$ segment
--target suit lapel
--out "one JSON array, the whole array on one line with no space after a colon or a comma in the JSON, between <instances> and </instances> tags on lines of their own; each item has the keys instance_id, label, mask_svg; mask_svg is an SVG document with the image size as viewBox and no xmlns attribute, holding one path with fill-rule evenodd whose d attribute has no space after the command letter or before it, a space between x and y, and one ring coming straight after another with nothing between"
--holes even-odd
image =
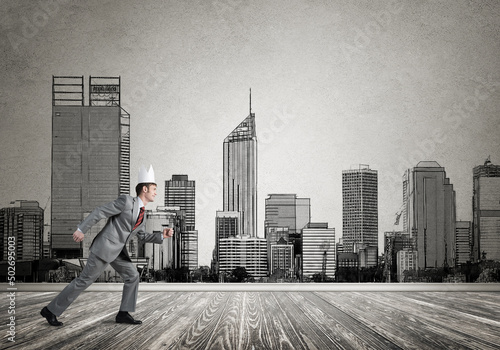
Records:
<instances>
[{"instance_id":1,"label":"suit lapel","mask_svg":"<svg viewBox=\"0 0 500 350\"><path fill-rule=\"evenodd\" d=\"M135 225L136 221L139 214L139 202L137 199L137 197L134 197L133 200L133 209L131 221L131 230Z\"/></svg>"}]
</instances>

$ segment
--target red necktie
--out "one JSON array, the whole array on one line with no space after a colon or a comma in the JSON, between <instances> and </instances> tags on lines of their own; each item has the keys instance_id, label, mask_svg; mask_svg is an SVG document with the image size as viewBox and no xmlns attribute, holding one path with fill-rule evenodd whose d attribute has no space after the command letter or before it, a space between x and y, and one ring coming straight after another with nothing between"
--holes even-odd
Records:
<instances>
[{"instance_id":1,"label":"red necktie","mask_svg":"<svg viewBox=\"0 0 500 350\"><path fill-rule=\"evenodd\" d=\"M142 223L144 215L145 208L141 206L138 218L136 223L132 231L134 230Z\"/></svg>"}]
</instances>

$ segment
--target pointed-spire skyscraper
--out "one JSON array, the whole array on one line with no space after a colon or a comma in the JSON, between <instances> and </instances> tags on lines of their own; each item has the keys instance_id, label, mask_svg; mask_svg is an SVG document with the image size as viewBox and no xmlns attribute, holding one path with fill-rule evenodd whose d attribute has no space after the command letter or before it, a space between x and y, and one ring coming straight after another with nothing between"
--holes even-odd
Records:
<instances>
[{"instance_id":1,"label":"pointed-spire skyscraper","mask_svg":"<svg viewBox=\"0 0 500 350\"><path fill-rule=\"evenodd\" d=\"M251 104L249 114L225 139L223 145L223 171L224 175L223 179L224 183L223 188L223 203L224 211L230 211L239 212L240 216L238 232L253 237L257 237L257 140L255 128L255 115L251 110Z\"/></svg>"},{"instance_id":2,"label":"pointed-spire skyscraper","mask_svg":"<svg viewBox=\"0 0 500 350\"><path fill-rule=\"evenodd\" d=\"M213 269L219 276L220 281L224 281L224 276L238 267L244 267L251 276L256 279L267 276L267 252L266 239L257 237L257 140L255 126L255 116L251 108L251 93L250 96L250 110L248 116L224 139L223 148L223 211L216 211L216 241L214 253Z\"/></svg>"}]
</instances>

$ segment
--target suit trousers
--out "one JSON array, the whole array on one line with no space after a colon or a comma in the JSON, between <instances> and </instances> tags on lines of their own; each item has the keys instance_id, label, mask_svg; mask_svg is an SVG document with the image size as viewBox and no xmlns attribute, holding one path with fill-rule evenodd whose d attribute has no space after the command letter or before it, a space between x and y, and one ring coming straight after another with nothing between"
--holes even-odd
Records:
<instances>
[{"instance_id":1,"label":"suit trousers","mask_svg":"<svg viewBox=\"0 0 500 350\"><path fill-rule=\"evenodd\" d=\"M79 295L83 291L91 285L102 273L109 264L91 252L82 273L63 289L59 295L51 301L47 307L55 316L60 316ZM134 312L135 310L138 292L139 280L139 274L136 267L127 259L120 255L113 262L109 263L119 274L122 278L124 282L120 311Z\"/></svg>"}]
</instances>

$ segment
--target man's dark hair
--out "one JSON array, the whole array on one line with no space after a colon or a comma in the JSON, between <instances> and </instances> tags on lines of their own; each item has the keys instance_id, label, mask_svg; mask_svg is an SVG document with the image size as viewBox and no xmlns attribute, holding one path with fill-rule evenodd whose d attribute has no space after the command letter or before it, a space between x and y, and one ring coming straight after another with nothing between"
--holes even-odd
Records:
<instances>
[{"instance_id":1,"label":"man's dark hair","mask_svg":"<svg viewBox=\"0 0 500 350\"><path fill-rule=\"evenodd\" d=\"M142 192L143 187L145 186L149 189L150 186L153 185L158 185L155 183L138 183L135 189L136 191L136 195L139 196Z\"/></svg>"}]
</instances>

